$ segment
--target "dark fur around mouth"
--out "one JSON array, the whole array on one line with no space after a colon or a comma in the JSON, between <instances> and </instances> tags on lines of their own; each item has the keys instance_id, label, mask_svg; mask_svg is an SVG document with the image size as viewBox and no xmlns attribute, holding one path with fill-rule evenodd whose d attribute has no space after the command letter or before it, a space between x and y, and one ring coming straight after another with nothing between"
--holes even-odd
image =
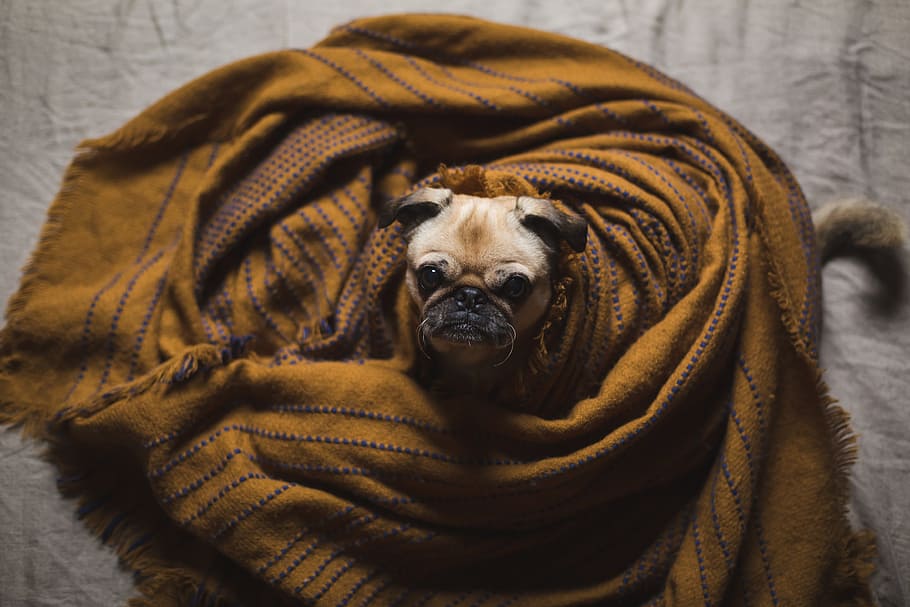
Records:
<instances>
[{"instance_id":1,"label":"dark fur around mouth","mask_svg":"<svg viewBox=\"0 0 910 607\"><path fill-rule=\"evenodd\" d=\"M469 345L486 345L496 347L503 347L509 344L513 336L511 326L501 311L491 304L485 305L474 311L459 310L451 299L446 299L427 309L424 329L427 335L454 343Z\"/></svg>"}]
</instances>

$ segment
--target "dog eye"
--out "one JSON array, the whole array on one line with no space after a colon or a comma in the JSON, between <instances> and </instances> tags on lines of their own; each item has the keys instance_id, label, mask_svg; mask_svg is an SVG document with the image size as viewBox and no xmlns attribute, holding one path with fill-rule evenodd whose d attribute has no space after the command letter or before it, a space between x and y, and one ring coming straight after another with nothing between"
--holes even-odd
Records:
<instances>
[{"instance_id":1,"label":"dog eye","mask_svg":"<svg viewBox=\"0 0 910 607\"><path fill-rule=\"evenodd\" d=\"M500 290L503 295L508 298L514 300L519 300L526 296L530 290L530 284L527 278L521 275L516 274L508 278L502 286Z\"/></svg>"},{"instance_id":2,"label":"dog eye","mask_svg":"<svg viewBox=\"0 0 910 607\"><path fill-rule=\"evenodd\" d=\"M417 273L418 279L418 284L421 290L426 293L431 292L438 288L442 283L444 276L441 270L437 266L427 265L420 268Z\"/></svg>"}]
</instances>

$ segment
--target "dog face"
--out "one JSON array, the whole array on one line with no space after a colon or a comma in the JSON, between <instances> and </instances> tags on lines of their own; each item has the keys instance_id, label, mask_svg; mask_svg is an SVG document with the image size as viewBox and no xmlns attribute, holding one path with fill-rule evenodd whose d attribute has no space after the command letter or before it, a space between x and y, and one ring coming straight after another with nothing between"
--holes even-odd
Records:
<instances>
[{"instance_id":1,"label":"dog face","mask_svg":"<svg viewBox=\"0 0 910 607\"><path fill-rule=\"evenodd\" d=\"M453 194L449 189L426 188L388 204L380 216L380 228L397 220L402 224L407 242L407 286L419 312L418 336L422 347L428 348L446 363L460 367L493 366L502 362L528 341L549 307L556 252L561 240L565 240L576 250L584 250L587 224L580 217L559 211L549 200L513 196L489 198Z\"/></svg>"}]
</instances>

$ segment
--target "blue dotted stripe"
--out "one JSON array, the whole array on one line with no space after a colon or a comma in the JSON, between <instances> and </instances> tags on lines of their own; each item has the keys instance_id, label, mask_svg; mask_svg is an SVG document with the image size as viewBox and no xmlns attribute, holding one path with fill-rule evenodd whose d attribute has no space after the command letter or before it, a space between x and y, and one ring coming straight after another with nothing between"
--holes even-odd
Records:
<instances>
[{"instance_id":1,"label":"blue dotted stripe","mask_svg":"<svg viewBox=\"0 0 910 607\"><path fill-rule=\"evenodd\" d=\"M213 344L222 343L227 343L230 337L225 331L221 323L217 320L216 315L213 311L211 305L205 309L201 310L200 317L203 329L209 342ZM218 336L214 335L217 330ZM215 330L212 329L214 325Z\"/></svg>"},{"instance_id":2,"label":"blue dotted stripe","mask_svg":"<svg viewBox=\"0 0 910 607\"><path fill-rule=\"evenodd\" d=\"M399 607L403 604L406 599L414 593L414 590L410 589L405 589L396 597L391 602L388 607Z\"/></svg>"},{"instance_id":3,"label":"blue dotted stripe","mask_svg":"<svg viewBox=\"0 0 910 607\"><path fill-rule=\"evenodd\" d=\"M373 241L367 248L366 258L370 260L367 266L366 279L357 283L349 282L349 289L344 290L339 301L339 308L359 305L361 300L356 295L364 282L369 287L360 309L344 327L356 330L361 324L371 309L376 309L376 303L380 294L402 258L406 247L400 242L393 248L382 245L377 250ZM328 339L318 343L308 344L304 347L307 352L315 355L319 351L330 350L339 344L345 336L337 333ZM382 265L376 260L382 260ZM349 301L354 296L353 302ZM373 302L372 305L366 302Z\"/></svg>"},{"instance_id":4,"label":"blue dotted stripe","mask_svg":"<svg viewBox=\"0 0 910 607\"><path fill-rule=\"evenodd\" d=\"M712 477L710 495L710 504L712 525L718 545L720 546L728 572L732 572L734 567L733 556L721 525L719 516L716 509L717 493L717 484L720 472L719 466L717 466Z\"/></svg>"},{"instance_id":5,"label":"blue dotted stripe","mask_svg":"<svg viewBox=\"0 0 910 607\"><path fill-rule=\"evenodd\" d=\"M482 604L487 602L489 599L494 597L493 593L489 591L483 591L470 605L469 607L481 607Z\"/></svg>"},{"instance_id":6,"label":"blue dotted stripe","mask_svg":"<svg viewBox=\"0 0 910 607\"><path fill-rule=\"evenodd\" d=\"M258 568L257 573L262 575L283 559L308 533L312 533L316 529L321 528L335 520L349 514L357 509L356 505L351 504L334 512L317 523L308 525L301 530L277 553Z\"/></svg>"},{"instance_id":7,"label":"blue dotted stripe","mask_svg":"<svg viewBox=\"0 0 910 607\"><path fill-rule=\"evenodd\" d=\"M80 339L80 352L87 353L92 331L92 326L97 305L102 296L114 286L119 280L123 272L118 272L94 295L89 305L83 325L83 329ZM67 402L83 380L87 372L89 364L89 357L83 356L77 375L67 394L64 398L64 402Z\"/></svg>"},{"instance_id":8,"label":"blue dotted stripe","mask_svg":"<svg viewBox=\"0 0 910 607\"><path fill-rule=\"evenodd\" d=\"M651 101L647 99L642 99L638 101L660 119L664 125L668 127L673 125L673 123L670 119L658 105Z\"/></svg>"},{"instance_id":9,"label":"blue dotted stripe","mask_svg":"<svg viewBox=\"0 0 910 607\"><path fill-rule=\"evenodd\" d=\"M737 488L734 480L727 464L725 455L721 454L719 461L720 469L721 470L730 494L733 499L736 513L739 525L737 529L744 530L747 528L746 519L746 515L741 497L740 492Z\"/></svg>"},{"instance_id":10,"label":"blue dotted stripe","mask_svg":"<svg viewBox=\"0 0 910 607\"><path fill-rule=\"evenodd\" d=\"M437 591L430 591L420 598L420 600L412 607L423 607L426 605L440 593Z\"/></svg>"},{"instance_id":11,"label":"blue dotted stripe","mask_svg":"<svg viewBox=\"0 0 910 607\"><path fill-rule=\"evenodd\" d=\"M666 280L666 309L672 306L682 295L681 280L685 273L684 268L685 264L680 253L674 246L670 237L669 233L659 221L650 219L638 209L632 208L629 212L648 242L650 242L661 258L670 262L664 262L663 267Z\"/></svg>"},{"instance_id":12,"label":"blue dotted stripe","mask_svg":"<svg viewBox=\"0 0 910 607\"><path fill-rule=\"evenodd\" d=\"M300 323L291 312L289 309L284 312L299 326L304 325L312 319L308 306L304 304L305 298L298 293L295 286L288 283L288 279L278 267L275 262L270 259L267 263L267 270L269 274L273 274L277 281L267 283L267 287L274 297L279 300L283 300L285 296L289 296L293 303L293 310L301 312L303 316L303 323ZM271 250L268 255L271 259ZM285 292L281 292L283 287Z\"/></svg>"},{"instance_id":13,"label":"blue dotted stripe","mask_svg":"<svg viewBox=\"0 0 910 607\"><path fill-rule=\"evenodd\" d=\"M544 82L553 83L569 90L577 96L586 96L582 88L568 81L555 78L537 79L528 78L502 72L476 62L469 61L459 57L446 55L438 51L426 49L407 41L384 33L350 25L344 25L340 29L366 37L381 40L392 44L398 47L413 51L419 56L424 56L444 64L464 66L494 77L513 82L536 83Z\"/></svg>"},{"instance_id":14,"label":"blue dotted stripe","mask_svg":"<svg viewBox=\"0 0 910 607\"><path fill-rule=\"evenodd\" d=\"M708 149L691 139L685 141L679 138L666 137L627 131L614 131L610 134L616 138L633 140L650 145L671 147L693 161L699 166L714 176L718 183L729 197L729 185L726 178L719 169L715 161L710 160L707 155L702 153Z\"/></svg>"},{"instance_id":15,"label":"blue dotted stripe","mask_svg":"<svg viewBox=\"0 0 910 607\"><path fill-rule=\"evenodd\" d=\"M761 558L767 586L772 603L775 607L779 605L780 601L777 592L771 568L769 551L768 546L760 519L760 517L757 513L754 521L755 529L759 547L759 551Z\"/></svg>"},{"instance_id":16,"label":"blue dotted stripe","mask_svg":"<svg viewBox=\"0 0 910 607\"><path fill-rule=\"evenodd\" d=\"M357 206L357 215L355 216L347 206L335 192L329 192L329 198L336 209L340 211L347 221L347 225L338 226L333 223L328 223L340 241L345 252L353 261L357 256L356 248L361 242L360 236L367 228L367 215L363 206L348 189L344 188L345 197ZM322 216L326 213L318 203L316 207ZM354 244L347 240L353 235Z\"/></svg>"},{"instance_id":17,"label":"blue dotted stripe","mask_svg":"<svg viewBox=\"0 0 910 607\"><path fill-rule=\"evenodd\" d=\"M403 56L407 63L419 74L428 81L435 85L469 97L489 109L499 112L503 109L491 101L470 90L452 85L441 81L433 77L412 57Z\"/></svg>"},{"instance_id":18,"label":"blue dotted stripe","mask_svg":"<svg viewBox=\"0 0 910 607\"><path fill-rule=\"evenodd\" d=\"M798 318L801 336L807 343L809 351L813 358L817 357L818 307L818 295L817 286L820 280L819 267L816 261L817 253L813 245L815 237L810 213L798 185L791 175L785 172L784 177L788 192L788 203L791 209L791 214L796 214L799 219L797 224L806 264L809 274L809 278L806 282L806 291L803 295L803 301Z\"/></svg>"},{"instance_id":19,"label":"blue dotted stripe","mask_svg":"<svg viewBox=\"0 0 910 607\"><path fill-rule=\"evenodd\" d=\"M334 312L335 326L330 336L323 336L323 340L307 347L307 351L314 354L318 351L325 356L343 357L346 353L350 353L363 338L364 330L364 322L369 312L367 305L367 293L368 289L364 277L365 270L362 264L357 264L348 275Z\"/></svg>"},{"instance_id":20,"label":"blue dotted stripe","mask_svg":"<svg viewBox=\"0 0 910 607\"><path fill-rule=\"evenodd\" d=\"M175 174L165 194L165 196L152 222L141 249L133 264L139 264L145 256L151 246L153 239L176 190L177 185L184 172L189 159L189 153L185 153L178 162Z\"/></svg>"},{"instance_id":21,"label":"blue dotted stripe","mask_svg":"<svg viewBox=\"0 0 910 607\"><path fill-rule=\"evenodd\" d=\"M337 602L335 607L346 607L362 587L369 583L379 575L379 571L374 571L369 574L364 576L357 581L341 599Z\"/></svg>"},{"instance_id":22,"label":"blue dotted stripe","mask_svg":"<svg viewBox=\"0 0 910 607\"><path fill-rule=\"evenodd\" d=\"M315 293L318 285L320 291L319 296L314 297L315 317L322 317L324 313L324 306L331 307L331 302L325 289L321 282L317 282L316 278L311 272L311 265L295 255L289 248L277 238L274 232L270 238L270 246L276 250L290 263L290 267L295 270L304 278L303 283L307 288ZM300 303L308 301L309 297L296 291L297 282L287 275L276 265L276 274Z\"/></svg>"},{"instance_id":23,"label":"blue dotted stripe","mask_svg":"<svg viewBox=\"0 0 910 607\"><path fill-rule=\"evenodd\" d=\"M301 324L293 310L298 309L305 312L305 306L299 305L292 309L285 300L276 284L270 278L275 270L274 263L271 261L269 251L266 251L266 260L263 275L263 285L269 302L269 308L277 307L281 313L294 328L294 334L297 335L300 330Z\"/></svg>"},{"instance_id":24,"label":"blue dotted stripe","mask_svg":"<svg viewBox=\"0 0 910 607\"><path fill-rule=\"evenodd\" d=\"M271 478L267 475L256 472L247 472L234 479L228 484L223 487L213 496L202 505L200 506L189 516L183 518L178 522L181 526L185 527L204 516L209 511L221 500L235 489L252 480L264 480L273 482L276 480Z\"/></svg>"},{"instance_id":25,"label":"blue dotted stripe","mask_svg":"<svg viewBox=\"0 0 910 607\"><path fill-rule=\"evenodd\" d=\"M241 513L232 518L223 526L216 531L211 537L212 541L216 541L222 536L271 502L297 485L293 483L286 483L270 492L256 502L243 509Z\"/></svg>"},{"instance_id":26,"label":"blue dotted stripe","mask_svg":"<svg viewBox=\"0 0 910 607\"><path fill-rule=\"evenodd\" d=\"M608 107L608 104L598 102L593 105L598 111L610 119L610 120L619 125L625 127L629 126L629 122L627 118Z\"/></svg>"},{"instance_id":27,"label":"blue dotted stripe","mask_svg":"<svg viewBox=\"0 0 910 607\"><path fill-rule=\"evenodd\" d=\"M299 363L307 363L312 362L304 357L300 350L299 346L287 346L276 351L272 361L270 362L269 366L274 367L285 365L295 365ZM306 340L309 336L309 331L307 327L302 328L302 339Z\"/></svg>"},{"instance_id":28,"label":"blue dotted stripe","mask_svg":"<svg viewBox=\"0 0 910 607\"><path fill-rule=\"evenodd\" d=\"M228 294L227 286L225 284L220 292L210 299L200 311L200 319L209 342L213 344L221 343L229 344L233 328L232 316L233 312L233 305ZM216 331L219 337L214 336Z\"/></svg>"},{"instance_id":29,"label":"blue dotted stripe","mask_svg":"<svg viewBox=\"0 0 910 607\"><path fill-rule=\"evenodd\" d=\"M360 49L354 49L357 56L364 60L389 79L428 105L437 109L442 110L447 109L445 105L434 98L423 92L397 75L377 59L370 56Z\"/></svg>"},{"instance_id":30,"label":"blue dotted stripe","mask_svg":"<svg viewBox=\"0 0 910 607\"><path fill-rule=\"evenodd\" d=\"M340 65L321 55L311 50L300 50L299 52L328 66L349 80L356 86L364 92L381 107L386 109L390 109L391 105L352 73Z\"/></svg>"},{"instance_id":31,"label":"blue dotted stripe","mask_svg":"<svg viewBox=\"0 0 910 607\"><path fill-rule=\"evenodd\" d=\"M243 454L243 450L236 448L227 454L224 458L201 477L195 480L181 488L161 498L159 503L166 505L183 498L194 492L210 481L220 475L237 456Z\"/></svg>"},{"instance_id":32,"label":"blue dotted stripe","mask_svg":"<svg viewBox=\"0 0 910 607\"><path fill-rule=\"evenodd\" d=\"M611 315L608 310L601 309L601 299L604 277L599 242L585 248L586 252L581 254L579 258L583 273L585 294L584 301L586 311L585 315L591 324L591 333L592 339L583 341L582 346L580 360L586 360L594 363L587 368L587 375L586 384L593 377L600 377L600 367L605 364L603 353L608 349L610 340L609 324ZM603 335L603 339L598 339L597 335ZM591 355L593 347L595 354Z\"/></svg>"},{"instance_id":33,"label":"blue dotted stripe","mask_svg":"<svg viewBox=\"0 0 910 607\"><path fill-rule=\"evenodd\" d=\"M758 476L756 470L756 465L753 456L753 449L752 444L744 428L741 420L736 411L734 404L731 399L728 403L728 416L733 422L736 429L745 453L749 474L750 485L754 491L756 485Z\"/></svg>"},{"instance_id":34,"label":"blue dotted stripe","mask_svg":"<svg viewBox=\"0 0 910 607\"><path fill-rule=\"evenodd\" d=\"M442 65L436 65L440 70L450 81L455 82L478 89L495 89L501 91L508 91L525 98L541 108L549 108L550 104L546 99L513 85L508 85L489 83L480 83L463 79L456 75L450 70Z\"/></svg>"},{"instance_id":35,"label":"blue dotted stripe","mask_svg":"<svg viewBox=\"0 0 910 607\"><path fill-rule=\"evenodd\" d=\"M306 241L301 237L305 234L310 237L315 239L320 245L321 250L338 272L336 273L341 273L343 267L325 234L323 229L323 225L317 225L307 211L316 211L315 202L296 213L296 217L302 219L307 229L303 234L294 234L292 238L302 253L306 247L306 252L313 252L306 245ZM328 281L320 269L324 264L316 262L314 258L314 262L320 274L320 280L327 285ZM292 231L286 223L282 223L282 229L290 235ZM345 265L350 263L354 260L349 256L345 260Z\"/></svg>"},{"instance_id":36,"label":"blue dotted stripe","mask_svg":"<svg viewBox=\"0 0 910 607\"><path fill-rule=\"evenodd\" d=\"M369 187L364 182L365 190L359 194L355 194L350 187L344 186L342 190L346 197L353 203L356 208L357 214L357 219L351 218L352 223L355 228L368 231L372 226L364 226L363 221L370 217L370 211L365 204L362 197L369 199L371 193ZM362 180L362 177L358 177L358 180Z\"/></svg>"},{"instance_id":37,"label":"blue dotted stripe","mask_svg":"<svg viewBox=\"0 0 910 607\"><path fill-rule=\"evenodd\" d=\"M323 264L317 259L316 255L307 244L301 234L291 229L284 221L279 224L280 231L274 231L272 238L272 244L291 262L293 267L304 277L310 276L310 287L320 293L315 298L317 316L324 319L331 311L334 299L329 291L330 285L323 268ZM299 258L291 252L289 247L280 244L278 237L286 238L293 245L295 252L300 254ZM311 231L315 233L315 228L311 225ZM315 269L315 276L311 271ZM324 241L320 237L320 243Z\"/></svg>"},{"instance_id":38,"label":"blue dotted stripe","mask_svg":"<svg viewBox=\"0 0 910 607\"><path fill-rule=\"evenodd\" d=\"M277 585L281 583L285 580L305 561L317 551L327 540L327 536L319 535L304 548L283 570L272 576L268 580L270 584ZM349 521L341 528L341 533L349 533L370 524L379 518L376 513L370 513L359 517Z\"/></svg>"},{"instance_id":39,"label":"blue dotted stripe","mask_svg":"<svg viewBox=\"0 0 910 607\"><path fill-rule=\"evenodd\" d=\"M759 390L753 377L752 372L743 355L741 353L737 358L738 364L746 380L752 395L757 417L759 422L759 427L761 438L760 442L764 445L764 438L766 434L767 424L765 417L765 411L766 407Z\"/></svg>"},{"instance_id":40,"label":"blue dotted stripe","mask_svg":"<svg viewBox=\"0 0 910 607\"><path fill-rule=\"evenodd\" d=\"M267 327L277 334L282 340L288 343L293 343L292 339L286 336L278 325L276 321L264 306L255 292L252 278L251 259L248 255L245 259L243 264L248 297L251 304L255 310L265 322Z\"/></svg>"},{"instance_id":41,"label":"blue dotted stripe","mask_svg":"<svg viewBox=\"0 0 910 607\"><path fill-rule=\"evenodd\" d=\"M455 607L462 604L469 596L469 592L463 592L457 596L445 605L445 607Z\"/></svg>"},{"instance_id":42,"label":"blue dotted stripe","mask_svg":"<svg viewBox=\"0 0 910 607\"><path fill-rule=\"evenodd\" d=\"M375 535L359 537L354 541L335 550L318 565L315 570L294 589L295 594L300 594L306 587L320 576L330 564L343 554L345 548L359 548L370 543L382 541L405 533L412 528L411 524L405 523ZM353 565L354 561L350 561L351 565L336 574L311 598L318 601Z\"/></svg>"},{"instance_id":43,"label":"blue dotted stripe","mask_svg":"<svg viewBox=\"0 0 910 607\"><path fill-rule=\"evenodd\" d=\"M223 322L230 333L234 332L233 314L234 308L234 303L231 297L226 283L215 297L214 304L218 312L218 316Z\"/></svg>"},{"instance_id":44,"label":"blue dotted stripe","mask_svg":"<svg viewBox=\"0 0 910 607\"><path fill-rule=\"evenodd\" d=\"M139 279L177 245L176 237L169 246L164 247L146 261L129 280L119 300L111 320L111 325L107 337L105 349L107 353L100 379L94 393L99 393L109 379L117 349L118 328L121 317L124 313L128 301Z\"/></svg>"},{"instance_id":45,"label":"blue dotted stripe","mask_svg":"<svg viewBox=\"0 0 910 607\"><path fill-rule=\"evenodd\" d=\"M310 597L306 597L306 600L311 601L318 601L338 582L340 578L352 568L357 562L352 559L347 561L334 573L332 575L314 595Z\"/></svg>"},{"instance_id":46,"label":"blue dotted stripe","mask_svg":"<svg viewBox=\"0 0 910 607\"><path fill-rule=\"evenodd\" d=\"M142 348L154 311L157 307L164 290L167 278L168 270L166 270L158 281L145 315L143 317L132 349L129 369L126 380L127 382L132 381L139 368L139 360Z\"/></svg>"},{"instance_id":47,"label":"blue dotted stripe","mask_svg":"<svg viewBox=\"0 0 910 607\"><path fill-rule=\"evenodd\" d=\"M711 607L712 603L710 594L707 583L707 573L699 531L698 532L697 515L692 522L692 527L693 541L697 559L697 564L699 576L705 607Z\"/></svg>"},{"instance_id":48,"label":"blue dotted stripe","mask_svg":"<svg viewBox=\"0 0 910 607\"><path fill-rule=\"evenodd\" d=\"M711 220L708 199L709 201L709 195L693 178L690 174L685 171L674 161L668 158L663 158L662 162L668 166L681 178L682 178L695 194L698 207L706 224L710 226Z\"/></svg>"},{"instance_id":49,"label":"blue dotted stripe","mask_svg":"<svg viewBox=\"0 0 910 607\"><path fill-rule=\"evenodd\" d=\"M770 596L774 605L779 604L774 577L771 566L767 540L765 538L763 527L760 520L761 516L757 505L755 505L754 525L764 572ZM766 428L766 423L764 410L765 406L751 373L743 355L738 355L738 364L746 379L752 396L757 418L759 422L760 444L764 444ZM744 432L740 432L740 437L745 447L748 438ZM750 475L753 475L751 457L749 463ZM751 447L747 450L747 454L751 454ZM752 483L758 482L753 478ZM754 503L757 496L753 496Z\"/></svg>"},{"instance_id":50,"label":"blue dotted stripe","mask_svg":"<svg viewBox=\"0 0 910 607\"><path fill-rule=\"evenodd\" d=\"M359 607L367 607L387 589L391 586L392 582L389 578L381 583L368 594L359 605Z\"/></svg>"}]
</instances>

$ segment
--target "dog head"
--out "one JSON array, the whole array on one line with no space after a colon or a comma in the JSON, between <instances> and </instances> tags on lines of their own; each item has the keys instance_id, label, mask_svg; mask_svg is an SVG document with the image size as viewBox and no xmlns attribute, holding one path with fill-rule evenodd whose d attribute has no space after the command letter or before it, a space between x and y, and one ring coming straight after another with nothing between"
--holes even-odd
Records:
<instances>
[{"instance_id":1,"label":"dog head","mask_svg":"<svg viewBox=\"0 0 910 607\"><path fill-rule=\"evenodd\" d=\"M448 188L425 188L387 204L380 214L379 227L386 227L396 221L401 223L407 244L407 286L419 312L418 336L422 347L430 349L444 364L458 367L495 366L526 346L550 305L552 283L560 241L566 241L576 252L585 249L587 226L582 218L559 209L549 200L524 196L504 196L492 198L453 194Z\"/></svg>"}]
</instances>

